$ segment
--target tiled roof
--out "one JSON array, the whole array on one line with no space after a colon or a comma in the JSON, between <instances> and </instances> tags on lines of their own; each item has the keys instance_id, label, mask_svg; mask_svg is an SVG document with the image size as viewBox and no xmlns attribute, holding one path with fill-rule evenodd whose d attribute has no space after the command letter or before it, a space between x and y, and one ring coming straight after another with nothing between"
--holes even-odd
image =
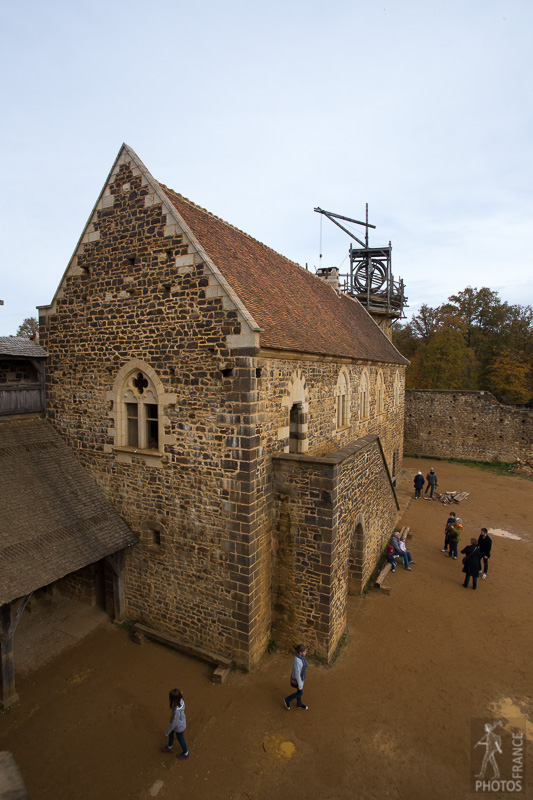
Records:
<instances>
[{"instance_id":1,"label":"tiled roof","mask_svg":"<svg viewBox=\"0 0 533 800\"><path fill-rule=\"evenodd\" d=\"M161 184L163 190L201 245L261 328L260 347L402 364L408 364L358 301L344 294L339 295L323 280L234 227Z\"/></svg>"},{"instance_id":2,"label":"tiled roof","mask_svg":"<svg viewBox=\"0 0 533 800\"><path fill-rule=\"evenodd\" d=\"M31 418L0 422L0 471L2 478L0 497L0 604L13 600L134 543L136 539L89 474L79 463L50 423L39 418Z\"/></svg>"},{"instance_id":3,"label":"tiled roof","mask_svg":"<svg viewBox=\"0 0 533 800\"><path fill-rule=\"evenodd\" d=\"M4 355L37 358L45 358L48 354L40 345L29 339L21 337L10 336L8 337L0 337L0 356Z\"/></svg>"}]
</instances>

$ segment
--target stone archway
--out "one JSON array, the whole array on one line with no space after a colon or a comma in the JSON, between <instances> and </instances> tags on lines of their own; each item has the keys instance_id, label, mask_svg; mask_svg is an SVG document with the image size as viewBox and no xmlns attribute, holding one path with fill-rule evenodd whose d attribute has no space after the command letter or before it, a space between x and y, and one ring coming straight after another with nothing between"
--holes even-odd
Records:
<instances>
[{"instance_id":1,"label":"stone archway","mask_svg":"<svg viewBox=\"0 0 533 800\"><path fill-rule=\"evenodd\" d=\"M365 534L365 527L363 514L358 514L354 521L350 545L350 549L348 563L348 591L352 594L361 594L363 589L364 552Z\"/></svg>"}]
</instances>

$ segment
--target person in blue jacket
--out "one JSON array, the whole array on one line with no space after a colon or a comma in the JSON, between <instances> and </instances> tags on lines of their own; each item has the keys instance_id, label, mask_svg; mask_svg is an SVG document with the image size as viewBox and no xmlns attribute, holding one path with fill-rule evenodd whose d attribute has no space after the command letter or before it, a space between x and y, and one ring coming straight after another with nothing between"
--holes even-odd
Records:
<instances>
[{"instance_id":1,"label":"person in blue jacket","mask_svg":"<svg viewBox=\"0 0 533 800\"><path fill-rule=\"evenodd\" d=\"M421 491L425 482L424 477L420 471L414 476L415 499L419 499L421 496Z\"/></svg>"}]
</instances>

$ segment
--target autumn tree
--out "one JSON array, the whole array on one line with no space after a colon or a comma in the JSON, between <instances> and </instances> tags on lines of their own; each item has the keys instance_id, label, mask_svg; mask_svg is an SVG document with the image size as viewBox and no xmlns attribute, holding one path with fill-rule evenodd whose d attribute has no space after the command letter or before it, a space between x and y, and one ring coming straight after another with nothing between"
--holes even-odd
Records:
<instances>
[{"instance_id":1,"label":"autumn tree","mask_svg":"<svg viewBox=\"0 0 533 800\"><path fill-rule=\"evenodd\" d=\"M505 349L497 355L490 368L490 374L494 394L500 398L504 403L517 404L527 403L531 396L531 365L523 358L523 354L515 353Z\"/></svg>"},{"instance_id":2,"label":"autumn tree","mask_svg":"<svg viewBox=\"0 0 533 800\"><path fill-rule=\"evenodd\" d=\"M27 338L29 339L38 333L38 320L34 317L28 317L30 318L25 318L23 322L19 327L16 333L17 337Z\"/></svg>"},{"instance_id":3,"label":"autumn tree","mask_svg":"<svg viewBox=\"0 0 533 800\"><path fill-rule=\"evenodd\" d=\"M445 304L432 308L424 304L409 322L394 331L393 341L398 348L411 362L406 378L408 388L433 389L476 389L492 391L502 401L510 403L533 401L533 309L529 306L511 305L501 300L498 293L485 287L479 289L468 287L463 291L449 297Z\"/></svg>"}]
</instances>

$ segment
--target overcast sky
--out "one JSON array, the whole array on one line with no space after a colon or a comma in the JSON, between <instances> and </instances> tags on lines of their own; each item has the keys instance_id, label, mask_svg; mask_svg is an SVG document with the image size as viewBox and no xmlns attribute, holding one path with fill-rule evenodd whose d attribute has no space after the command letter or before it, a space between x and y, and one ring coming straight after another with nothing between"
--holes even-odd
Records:
<instances>
[{"instance_id":1,"label":"overcast sky","mask_svg":"<svg viewBox=\"0 0 533 800\"><path fill-rule=\"evenodd\" d=\"M131 145L156 179L311 270L319 265L321 216L312 211L316 206L362 220L368 203L372 245L393 244L393 276L405 279L409 318L424 302L435 306L466 286L489 287L510 303L533 304L532 36L533 4L530 0L367 0L252 3L248 0L146 3L135 0L64 0L2 0L0 8L1 117L1 230L0 335L12 335L25 317L36 315L36 306L49 304L122 142ZM325 218L322 222L322 265L346 268L349 238Z\"/></svg>"}]
</instances>

